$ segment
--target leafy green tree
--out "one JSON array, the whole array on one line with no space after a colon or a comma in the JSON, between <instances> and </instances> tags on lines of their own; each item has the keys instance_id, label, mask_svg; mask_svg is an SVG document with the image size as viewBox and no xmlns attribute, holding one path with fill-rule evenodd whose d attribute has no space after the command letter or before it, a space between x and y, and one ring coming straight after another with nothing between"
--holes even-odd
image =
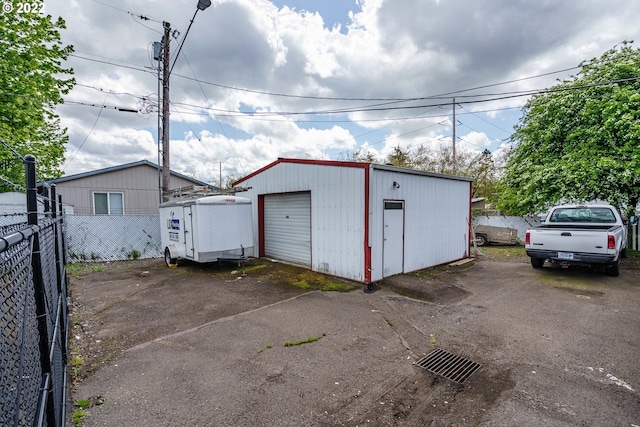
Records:
<instances>
[{"instance_id":1,"label":"leafy green tree","mask_svg":"<svg viewBox=\"0 0 640 427\"><path fill-rule=\"evenodd\" d=\"M408 168L412 168L415 163L412 159L411 154L409 150L404 150L399 146L394 147L391 153L387 157L387 163L391 164L398 167Z\"/></svg>"},{"instance_id":2,"label":"leafy green tree","mask_svg":"<svg viewBox=\"0 0 640 427\"><path fill-rule=\"evenodd\" d=\"M378 163L373 153L368 150L364 151L360 148L358 148L344 155L339 157L338 160L347 161L361 162L372 163Z\"/></svg>"},{"instance_id":3,"label":"leafy green tree","mask_svg":"<svg viewBox=\"0 0 640 427\"><path fill-rule=\"evenodd\" d=\"M484 197L490 202L494 201L496 194L498 179L498 169L491 152L487 148L485 150L472 157L470 162L466 165L464 170L466 175L474 178L473 193L473 197Z\"/></svg>"},{"instance_id":4,"label":"leafy green tree","mask_svg":"<svg viewBox=\"0 0 640 427\"><path fill-rule=\"evenodd\" d=\"M442 170L443 165L450 164L450 159L445 158L440 150L439 152L434 151L429 147L423 144L405 148L398 146L394 147L392 151L385 160L385 163L400 167L440 173L449 173L451 172Z\"/></svg>"},{"instance_id":5,"label":"leafy green tree","mask_svg":"<svg viewBox=\"0 0 640 427\"><path fill-rule=\"evenodd\" d=\"M490 151L486 149L480 153L468 151L460 148L456 152L456 175L474 178L473 191L473 197L486 197L490 203L494 201L496 197L498 183L499 167ZM386 163L390 163L396 166L404 167L443 174L453 174L453 149L449 146L442 146L436 149L432 149L425 145L420 145L407 148L395 147L386 159Z\"/></svg>"},{"instance_id":6,"label":"leafy green tree","mask_svg":"<svg viewBox=\"0 0 640 427\"><path fill-rule=\"evenodd\" d=\"M513 214L535 213L559 202L605 200L629 212L639 203L640 195L640 51L632 47L629 41L606 52L602 56L583 63L578 74L557 84L549 92L536 95L527 102L523 115L512 137L513 146L506 164L504 177L501 181L500 209Z\"/></svg>"},{"instance_id":7,"label":"leafy green tree","mask_svg":"<svg viewBox=\"0 0 640 427\"><path fill-rule=\"evenodd\" d=\"M62 96L70 91L75 82L71 76L74 70L64 67L62 63L73 50L73 46L64 46L59 32L66 27L63 18L54 19L40 11L45 7L43 0L24 2L2 0L4 7L0 15L0 141L0 163L2 167L1 178L24 187L24 167L22 161L13 154L12 150L22 156L29 154L36 156L38 179L42 180L55 178L63 175L60 167L64 159L65 145L68 139L54 110L55 106L63 102ZM0 180L0 191L11 190L10 186Z\"/></svg>"}]
</instances>

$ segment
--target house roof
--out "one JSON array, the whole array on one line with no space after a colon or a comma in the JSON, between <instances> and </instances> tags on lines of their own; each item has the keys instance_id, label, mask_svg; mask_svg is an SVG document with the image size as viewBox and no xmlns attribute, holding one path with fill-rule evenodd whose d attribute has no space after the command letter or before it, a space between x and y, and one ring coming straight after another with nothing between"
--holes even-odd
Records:
<instances>
[{"instance_id":1,"label":"house roof","mask_svg":"<svg viewBox=\"0 0 640 427\"><path fill-rule=\"evenodd\" d=\"M129 163L91 171L72 175L65 176L52 180L45 181L46 184L61 183L84 178L117 171L140 166L146 166L151 167L154 169L158 169L158 165L145 160ZM174 171L170 171L171 176L175 176L190 181L199 186L206 186L215 188L204 182L188 176L178 173ZM161 166L159 170L163 170Z\"/></svg>"},{"instance_id":2,"label":"house roof","mask_svg":"<svg viewBox=\"0 0 640 427\"><path fill-rule=\"evenodd\" d=\"M289 163L315 165L341 167L346 167L366 169L368 168L408 174L426 176L449 179L472 182L473 178L443 174L398 167L390 165L384 165L373 163L349 161L317 160L285 158L278 158L277 160L234 182L233 185L235 186L273 167L281 163Z\"/></svg>"}]
</instances>

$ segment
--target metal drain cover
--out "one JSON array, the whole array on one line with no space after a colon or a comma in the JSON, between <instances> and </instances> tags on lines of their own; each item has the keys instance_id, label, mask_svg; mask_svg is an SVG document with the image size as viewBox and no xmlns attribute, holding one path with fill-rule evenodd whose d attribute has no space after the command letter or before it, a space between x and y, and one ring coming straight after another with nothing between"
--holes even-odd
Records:
<instances>
[{"instance_id":1,"label":"metal drain cover","mask_svg":"<svg viewBox=\"0 0 640 427\"><path fill-rule=\"evenodd\" d=\"M481 367L482 365L459 356L453 354L441 349L435 349L414 363L416 365L435 374L443 377L457 383L462 383Z\"/></svg>"}]
</instances>

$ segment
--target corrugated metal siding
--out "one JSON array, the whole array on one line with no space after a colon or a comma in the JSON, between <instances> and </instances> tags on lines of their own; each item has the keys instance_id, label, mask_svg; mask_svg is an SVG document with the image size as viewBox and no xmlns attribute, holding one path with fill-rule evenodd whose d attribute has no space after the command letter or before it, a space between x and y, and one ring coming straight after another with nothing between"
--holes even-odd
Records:
<instances>
[{"instance_id":1,"label":"corrugated metal siding","mask_svg":"<svg viewBox=\"0 0 640 427\"><path fill-rule=\"evenodd\" d=\"M318 165L281 163L243 182L242 186L253 188L241 196L252 198L254 213L254 232L255 246L259 248L258 211L257 195L290 192L311 191L311 250L312 270L360 281L364 281L364 178L365 170L358 168Z\"/></svg>"},{"instance_id":2,"label":"corrugated metal siding","mask_svg":"<svg viewBox=\"0 0 640 427\"><path fill-rule=\"evenodd\" d=\"M382 265L382 208L384 199L405 200L405 247L404 271L409 272L463 258L468 252L468 225L470 205L470 182L384 171L374 169L371 186L371 209L370 240L372 248L372 280L379 280L383 278ZM400 188L393 188L393 181L399 182Z\"/></svg>"},{"instance_id":3,"label":"corrugated metal siding","mask_svg":"<svg viewBox=\"0 0 640 427\"><path fill-rule=\"evenodd\" d=\"M265 196L264 201L264 223L265 255L277 259L307 266L311 266L311 198L309 192L303 193L280 194Z\"/></svg>"}]
</instances>

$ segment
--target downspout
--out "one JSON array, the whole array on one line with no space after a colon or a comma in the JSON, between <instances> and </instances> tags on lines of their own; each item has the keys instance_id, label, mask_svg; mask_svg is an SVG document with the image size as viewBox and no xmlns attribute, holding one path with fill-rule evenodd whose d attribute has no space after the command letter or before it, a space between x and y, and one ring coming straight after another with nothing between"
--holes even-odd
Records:
<instances>
[{"instance_id":1,"label":"downspout","mask_svg":"<svg viewBox=\"0 0 640 427\"><path fill-rule=\"evenodd\" d=\"M372 170L372 165L369 163L369 167L363 169L364 173L364 282L368 284L371 283L372 269L372 261L370 239L370 181Z\"/></svg>"}]
</instances>

